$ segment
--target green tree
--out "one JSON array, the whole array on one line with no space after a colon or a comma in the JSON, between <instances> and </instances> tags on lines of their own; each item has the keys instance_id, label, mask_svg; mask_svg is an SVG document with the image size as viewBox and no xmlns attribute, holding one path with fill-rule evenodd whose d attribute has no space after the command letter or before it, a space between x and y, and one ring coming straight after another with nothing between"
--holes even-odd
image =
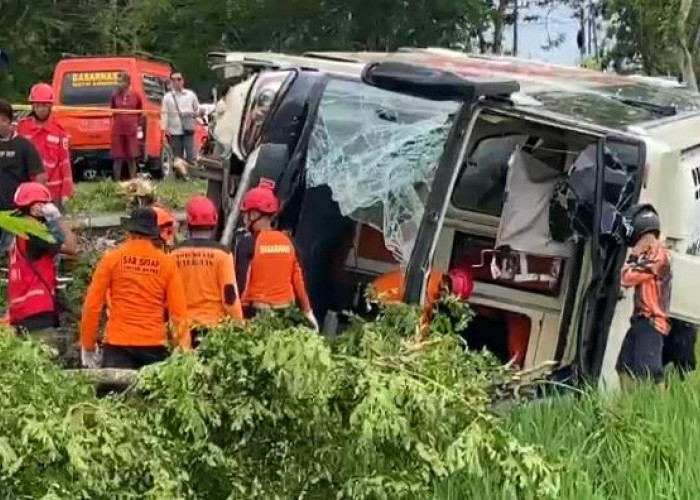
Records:
<instances>
[{"instance_id":1,"label":"green tree","mask_svg":"<svg viewBox=\"0 0 700 500\"><path fill-rule=\"evenodd\" d=\"M697 58L692 56L700 46L700 2L696 0L668 0L661 2L654 0L605 0L603 13L609 25L607 36L615 42L606 55L606 61L613 64L616 69L622 69L626 64L638 65L646 74L657 75L682 74L689 87L697 90L696 76Z\"/></svg>"},{"instance_id":2,"label":"green tree","mask_svg":"<svg viewBox=\"0 0 700 500\"><path fill-rule=\"evenodd\" d=\"M0 92L4 97L21 98L35 81L50 79L54 66L63 52L101 54L145 52L169 58L194 81L199 82L198 90L206 90L212 78L206 66L205 54L214 50L247 50L300 52L310 50L394 50L402 46L438 46L471 49L471 40L481 37L500 17L490 0L308 0L39 0L30 3L22 0L0 0L4 28L0 33L0 46L10 54L14 63L0 78Z\"/></svg>"}]
</instances>

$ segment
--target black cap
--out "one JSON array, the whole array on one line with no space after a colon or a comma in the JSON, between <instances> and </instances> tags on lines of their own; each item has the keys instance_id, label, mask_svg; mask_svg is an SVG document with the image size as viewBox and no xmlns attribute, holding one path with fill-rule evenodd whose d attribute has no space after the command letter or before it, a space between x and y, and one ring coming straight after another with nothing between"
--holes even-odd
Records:
<instances>
[{"instance_id":1,"label":"black cap","mask_svg":"<svg viewBox=\"0 0 700 500\"><path fill-rule=\"evenodd\" d=\"M157 216L155 212L152 208L141 207L134 209L131 213L130 218L126 221L125 226L126 229L129 233L136 234L152 238L158 238L160 234L157 222Z\"/></svg>"},{"instance_id":2,"label":"black cap","mask_svg":"<svg viewBox=\"0 0 700 500\"><path fill-rule=\"evenodd\" d=\"M8 102L0 99L0 115L4 116L11 121L12 121L14 117L14 113L12 105Z\"/></svg>"}]
</instances>

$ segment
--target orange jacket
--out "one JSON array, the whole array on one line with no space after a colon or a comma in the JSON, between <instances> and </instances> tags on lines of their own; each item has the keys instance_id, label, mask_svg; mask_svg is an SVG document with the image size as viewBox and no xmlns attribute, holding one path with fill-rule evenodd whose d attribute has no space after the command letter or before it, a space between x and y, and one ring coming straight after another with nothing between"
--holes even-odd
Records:
<instances>
[{"instance_id":1,"label":"orange jacket","mask_svg":"<svg viewBox=\"0 0 700 500\"><path fill-rule=\"evenodd\" d=\"M301 268L291 239L284 232L273 230L264 230L252 238L244 240L246 247L237 249L237 258L247 269L245 288L243 294L242 301L245 305L262 304L277 307L292 305L296 302L304 311L310 311L311 307L305 285Z\"/></svg>"},{"instance_id":2,"label":"orange jacket","mask_svg":"<svg viewBox=\"0 0 700 500\"><path fill-rule=\"evenodd\" d=\"M190 327L197 325L212 326L229 317L241 320L243 316L235 275L233 257L230 250L216 242L208 240L188 240L174 247L170 255L176 260L185 290L187 300L188 318Z\"/></svg>"},{"instance_id":3,"label":"orange jacket","mask_svg":"<svg viewBox=\"0 0 700 500\"><path fill-rule=\"evenodd\" d=\"M148 239L133 238L104 255L94 272L83 307L81 325L81 345L91 351L96 345L98 328L102 312L109 293L110 309L104 340L106 344L121 346L159 346L167 344L168 339L165 318L166 307L175 328L175 344L189 350L191 343L187 321L187 304L182 283L175 260L159 249Z\"/></svg>"},{"instance_id":4,"label":"orange jacket","mask_svg":"<svg viewBox=\"0 0 700 500\"><path fill-rule=\"evenodd\" d=\"M622 272L622 285L627 288L635 287L634 316L648 318L656 330L667 336L671 329L671 325L668 313L670 305L671 285L672 280L670 254L668 249L659 242L657 242L634 262L625 266Z\"/></svg>"},{"instance_id":5,"label":"orange jacket","mask_svg":"<svg viewBox=\"0 0 700 500\"><path fill-rule=\"evenodd\" d=\"M54 202L59 203L65 198L73 197L74 192L68 135L62 126L50 117L43 123L38 121L34 116L30 115L20 121L17 127L17 133L31 141L41 156L47 177L46 185L50 192Z\"/></svg>"},{"instance_id":6,"label":"orange jacket","mask_svg":"<svg viewBox=\"0 0 700 500\"><path fill-rule=\"evenodd\" d=\"M374 291L383 302L388 303L397 303L403 300L405 289L405 272L401 269L397 269L378 277L372 284ZM425 314L429 315L433 308L433 306L440 296L440 285L444 274L436 270L431 270L428 281L425 300L424 309Z\"/></svg>"}]
</instances>

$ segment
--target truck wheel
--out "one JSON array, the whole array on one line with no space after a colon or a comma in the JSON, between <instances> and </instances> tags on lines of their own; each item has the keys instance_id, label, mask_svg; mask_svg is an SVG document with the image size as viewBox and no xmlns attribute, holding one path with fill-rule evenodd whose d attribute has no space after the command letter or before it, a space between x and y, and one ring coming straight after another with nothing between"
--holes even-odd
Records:
<instances>
[{"instance_id":1,"label":"truck wheel","mask_svg":"<svg viewBox=\"0 0 700 500\"><path fill-rule=\"evenodd\" d=\"M173 171L173 165L174 157L171 146L164 142L161 148L161 153L159 158L149 158L149 164L148 169L152 177L156 179L164 179L170 177Z\"/></svg>"},{"instance_id":2,"label":"truck wheel","mask_svg":"<svg viewBox=\"0 0 700 500\"><path fill-rule=\"evenodd\" d=\"M94 181L96 180L98 176L98 172L96 169L92 168L87 168L82 171L81 179L85 181Z\"/></svg>"}]
</instances>

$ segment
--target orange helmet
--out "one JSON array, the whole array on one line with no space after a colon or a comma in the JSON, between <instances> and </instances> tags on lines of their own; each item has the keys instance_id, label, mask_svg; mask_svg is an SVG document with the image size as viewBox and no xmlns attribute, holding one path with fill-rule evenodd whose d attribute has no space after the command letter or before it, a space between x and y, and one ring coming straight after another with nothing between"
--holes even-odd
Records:
<instances>
[{"instance_id":1,"label":"orange helmet","mask_svg":"<svg viewBox=\"0 0 700 500\"><path fill-rule=\"evenodd\" d=\"M39 83L34 85L31 89L29 97L29 102L33 104L54 104L54 96L53 91L51 86L45 83Z\"/></svg>"},{"instance_id":2,"label":"orange helmet","mask_svg":"<svg viewBox=\"0 0 700 500\"><path fill-rule=\"evenodd\" d=\"M174 243L175 235L175 219L168 211L160 207L153 207L157 217L157 223L160 233L160 237L166 244L171 245Z\"/></svg>"},{"instance_id":3,"label":"orange helmet","mask_svg":"<svg viewBox=\"0 0 700 500\"><path fill-rule=\"evenodd\" d=\"M257 187L249 190L243 199L241 207L241 212L257 211L265 215L274 215L279 211L280 207L279 201L271 188L267 187Z\"/></svg>"},{"instance_id":4,"label":"orange helmet","mask_svg":"<svg viewBox=\"0 0 700 500\"><path fill-rule=\"evenodd\" d=\"M36 203L47 203L51 202L51 195L48 189L43 184L36 182L27 182L19 185L14 195L14 203L17 208L27 208Z\"/></svg>"}]
</instances>

